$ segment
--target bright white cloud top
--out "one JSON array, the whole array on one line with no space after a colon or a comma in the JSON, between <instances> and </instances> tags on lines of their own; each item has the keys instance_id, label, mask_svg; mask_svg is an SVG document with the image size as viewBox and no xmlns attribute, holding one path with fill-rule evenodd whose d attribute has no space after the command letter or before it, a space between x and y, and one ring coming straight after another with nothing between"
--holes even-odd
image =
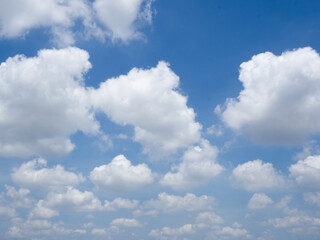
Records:
<instances>
[{"instance_id":1,"label":"bright white cloud top","mask_svg":"<svg viewBox=\"0 0 320 240\"><path fill-rule=\"evenodd\" d=\"M233 169L232 174L232 178L237 186L243 188L248 191L257 191L265 189L269 189L271 190L283 186L285 182L283 177L278 173L276 169L274 169L272 163L264 163L258 159L259 160L250 161L243 164L239 164L236 168Z\"/></svg>"},{"instance_id":2,"label":"bright white cloud top","mask_svg":"<svg viewBox=\"0 0 320 240\"><path fill-rule=\"evenodd\" d=\"M201 146L191 147L187 149L183 156L182 161L179 165L172 168L172 172L167 173L161 180L160 183L165 186L169 186L175 189L187 189L199 185L204 182L220 174L224 169L222 166L215 162L218 154L218 149L210 144L207 140L201 140Z\"/></svg>"},{"instance_id":3,"label":"bright white cloud top","mask_svg":"<svg viewBox=\"0 0 320 240\"><path fill-rule=\"evenodd\" d=\"M89 56L86 51L75 48L68 48L60 50L42 50L38 52L38 56L33 58L28 58L22 55L18 55L12 58L8 58L6 62L1 63L0 68L0 129L1 133L0 140L0 156L9 156L54 155L63 155L72 151L75 147L70 140L69 136L78 131L82 131L88 134L97 134L99 129L99 124L94 120L94 116L86 90L83 85L83 75L92 66L88 60Z\"/></svg>"},{"instance_id":4,"label":"bright white cloud top","mask_svg":"<svg viewBox=\"0 0 320 240\"><path fill-rule=\"evenodd\" d=\"M24 163L18 168L15 168L11 176L14 183L24 187L33 188L54 189L72 185L77 185L85 180L82 174L78 174L73 172L66 171L63 166L57 165L52 168L47 168L47 161L43 159L34 159L34 160Z\"/></svg>"},{"instance_id":5,"label":"bright white cloud top","mask_svg":"<svg viewBox=\"0 0 320 240\"><path fill-rule=\"evenodd\" d=\"M90 173L90 179L100 191L131 191L145 186L152 183L154 179L154 177L151 171L146 164L141 164L134 166L131 163L131 162L122 155L119 155L112 160L109 164L100 166L93 169Z\"/></svg>"},{"instance_id":6,"label":"bright white cloud top","mask_svg":"<svg viewBox=\"0 0 320 240\"><path fill-rule=\"evenodd\" d=\"M75 44L75 37L80 34L74 31L75 26L79 20L85 30L82 37L89 37L94 36L98 38L103 39L108 36L113 40L127 41L136 38L141 38L142 34L136 29L139 23L151 24L153 14L151 10L151 6L152 0L121 0L117 1L111 0L96 0L92 2L88 0L48 0L39 2L34 0L5 0L0 2L0 37L7 38L11 38L22 37L32 30L42 28L49 28L53 36L53 41L56 45L61 47Z\"/></svg>"},{"instance_id":7,"label":"bright white cloud top","mask_svg":"<svg viewBox=\"0 0 320 240\"><path fill-rule=\"evenodd\" d=\"M186 147L200 140L200 135L201 125L195 121L195 111L187 106L187 97L180 94L177 90L179 83L179 77L169 68L169 64L164 62L159 62L157 66L147 70L134 68L126 75L122 75L116 78L109 79L101 84L99 88L92 91L92 99L94 108L102 110L110 119L119 124L124 125L130 124L134 126L135 134L135 141L140 142L144 148L144 152L150 154L154 157L168 153L174 152L179 148Z\"/></svg>"},{"instance_id":8,"label":"bright white cloud top","mask_svg":"<svg viewBox=\"0 0 320 240\"><path fill-rule=\"evenodd\" d=\"M289 169L291 175L301 187L317 189L320 189L319 183L320 179L320 155L315 155L317 156L310 156L303 160L299 160L296 164L291 165Z\"/></svg>"},{"instance_id":9,"label":"bright white cloud top","mask_svg":"<svg viewBox=\"0 0 320 240\"><path fill-rule=\"evenodd\" d=\"M253 56L251 60L240 65L240 72L239 79L242 83L244 88L240 93L237 99L227 99L225 106L221 114L222 119L228 126L237 131L243 132L255 141L271 144L291 144L301 143L308 135L320 132L320 122L318 121L320 110L320 93L319 89L320 83L320 56L316 51L309 47L285 52L278 56L268 52Z\"/></svg>"}]
</instances>

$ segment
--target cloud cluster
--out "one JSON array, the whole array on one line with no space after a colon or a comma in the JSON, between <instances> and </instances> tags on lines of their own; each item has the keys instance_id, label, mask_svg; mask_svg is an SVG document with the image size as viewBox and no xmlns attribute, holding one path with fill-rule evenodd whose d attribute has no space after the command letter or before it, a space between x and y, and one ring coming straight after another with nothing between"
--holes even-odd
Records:
<instances>
[{"instance_id":1,"label":"cloud cluster","mask_svg":"<svg viewBox=\"0 0 320 240\"><path fill-rule=\"evenodd\" d=\"M184 211L190 212L211 209L215 203L215 198L205 195L203 195L198 197L192 193L188 193L184 196L172 195L165 193L158 194L158 199L152 199L144 203L143 209L152 209L157 210L162 212L171 213L175 212Z\"/></svg>"},{"instance_id":2,"label":"cloud cluster","mask_svg":"<svg viewBox=\"0 0 320 240\"><path fill-rule=\"evenodd\" d=\"M283 52L281 56L276 56L270 52L262 53L252 57L250 61L242 63L240 67L240 74L239 79L242 83L244 88L236 99L227 99L224 110L219 105L216 110L221 113L221 118L228 126L237 131L241 131L254 140L262 143L275 144L292 144L299 143L309 135L320 132L320 122L317 120L320 116L320 58L317 52L309 47Z\"/></svg>"},{"instance_id":3,"label":"cloud cluster","mask_svg":"<svg viewBox=\"0 0 320 240\"><path fill-rule=\"evenodd\" d=\"M153 238L160 239L171 239L173 236L174 238L172 239L176 239L176 237L183 235L195 234L194 226L191 224L186 224L181 227L178 228L164 227L160 230L158 229L154 229L150 231L149 236Z\"/></svg>"},{"instance_id":4,"label":"cloud cluster","mask_svg":"<svg viewBox=\"0 0 320 240\"><path fill-rule=\"evenodd\" d=\"M55 155L63 155L72 151L75 146L70 140L70 136L79 131L92 135L100 135L105 140L106 135L101 132L99 124L95 119L95 112L104 111L108 117L115 122L122 125L130 124L134 126L135 134L134 140L142 144L145 152L157 158L176 151L200 140L201 125L195 121L195 114L193 109L187 107L187 98L181 95L177 90L179 79L169 67L168 63L160 62L156 67L146 70L134 68L126 75L106 80L96 89L85 87L83 76L90 68L89 55L86 51L76 48L71 47L63 49L40 50L37 57L30 58L20 55L8 59L0 65L0 156L17 156L22 157L36 155L40 156Z\"/></svg>"},{"instance_id":5,"label":"cloud cluster","mask_svg":"<svg viewBox=\"0 0 320 240\"><path fill-rule=\"evenodd\" d=\"M175 189L185 189L193 187L198 185L220 174L224 169L222 166L215 162L218 154L218 149L210 144L207 140L202 140L200 146L193 147L189 147L183 156L182 161L178 166L174 166L171 172L169 172L161 179L160 183L165 186L169 186Z\"/></svg>"},{"instance_id":6,"label":"cloud cluster","mask_svg":"<svg viewBox=\"0 0 320 240\"><path fill-rule=\"evenodd\" d=\"M17 0L5 0L0 2L0 37L7 38L12 38L24 36L31 30L41 28L50 29L53 36L54 43L59 46L65 46L72 45L75 41L75 35L80 33L74 31L75 24L79 21L84 29L83 33L83 37L94 36L103 39L107 36L114 40L119 39L123 41L127 41L142 36L136 29L143 23L151 24L152 19L151 0L128 0L124 1L104 0L96 0L92 2L87 0L48 0L44 1L28 0L21 1Z\"/></svg>"},{"instance_id":7,"label":"cloud cluster","mask_svg":"<svg viewBox=\"0 0 320 240\"><path fill-rule=\"evenodd\" d=\"M270 189L279 187L283 186L285 182L283 178L273 167L272 163L263 163L260 159L251 161L238 165L232 172L232 178L235 182L236 185L248 191L257 191L265 189Z\"/></svg>"}]
</instances>

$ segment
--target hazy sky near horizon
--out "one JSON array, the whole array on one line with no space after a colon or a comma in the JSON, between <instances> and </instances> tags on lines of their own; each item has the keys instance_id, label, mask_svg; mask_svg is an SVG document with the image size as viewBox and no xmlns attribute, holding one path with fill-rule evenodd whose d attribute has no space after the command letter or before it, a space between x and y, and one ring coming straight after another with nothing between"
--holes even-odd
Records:
<instances>
[{"instance_id":1,"label":"hazy sky near horizon","mask_svg":"<svg viewBox=\"0 0 320 240\"><path fill-rule=\"evenodd\" d=\"M320 1L278 0L213 1L131 0L1 0L0 6L0 239L105 239L214 240L251 239L264 240L301 239L316 240L320 237Z\"/></svg>"}]
</instances>

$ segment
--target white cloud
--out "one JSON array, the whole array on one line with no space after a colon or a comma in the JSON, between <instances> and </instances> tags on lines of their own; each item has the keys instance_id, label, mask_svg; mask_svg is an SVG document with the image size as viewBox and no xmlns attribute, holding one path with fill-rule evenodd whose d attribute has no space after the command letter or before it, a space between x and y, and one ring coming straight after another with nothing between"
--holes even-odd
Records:
<instances>
[{"instance_id":1,"label":"white cloud","mask_svg":"<svg viewBox=\"0 0 320 240\"><path fill-rule=\"evenodd\" d=\"M223 228L215 231L215 235L216 234L220 236L225 236L235 238L237 239L242 238L248 239L252 238L252 237L247 230L238 228L224 227Z\"/></svg>"},{"instance_id":2,"label":"white cloud","mask_svg":"<svg viewBox=\"0 0 320 240\"><path fill-rule=\"evenodd\" d=\"M215 198L205 195L203 195L198 197L192 193L188 193L184 196L172 195L165 193L161 193L158 195L158 199L153 199L148 201L144 203L143 209L152 209L168 213L171 213L181 211L185 211L189 212L210 209L212 208L215 202Z\"/></svg>"},{"instance_id":3,"label":"white cloud","mask_svg":"<svg viewBox=\"0 0 320 240\"><path fill-rule=\"evenodd\" d=\"M288 228L304 226L320 226L320 218L316 218L308 216L287 216L283 218L281 218L269 219L268 222L270 224L277 228Z\"/></svg>"},{"instance_id":4,"label":"white cloud","mask_svg":"<svg viewBox=\"0 0 320 240\"><path fill-rule=\"evenodd\" d=\"M263 193L255 193L249 201L248 206L249 209L253 210L266 208L269 205L273 203L272 199L265 194Z\"/></svg>"},{"instance_id":5,"label":"white cloud","mask_svg":"<svg viewBox=\"0 0 320 240\"><path fill-rule=\"evenodd\" d=\"M68 185L76 185L85 180L82 175L71 172L66 171L63 166L57 165L52 168L48 168L46 164L46 160L42 159L34 159L34 160L24 163L18 168L15 168L11 176L13 181L21 186L35 188L53 189L61 187Z\"/></svg>"},{"instance_id":6,"label":"white cloud","mask_svg":"<svg viewBox=\"0 0 320 240\"><path fill-rule=\"evenodd\" d=\"M152 0L96 0L92 2L85 0L48 0L44 1L30 0L4 0L0 2L0 37L5 38L12 38L21 37L27 34L30 30L37 29L50 29L53 38L52 42L59 47L68 46L74 44L76 35L86 38L94 36L102 40L107 36L115 40L119 39L126 42L131 39L137 38L143 36L137 29L144 24L151 24L153 14L151 8ZM74 30L75 25L80 23L84 30L81 34Z\"/></svg>"},{"instance_id":7,"label":"white cloud","mask_svg":"<svg viewBox=\"0 0 320 240\"><path fill-rule=\"evenodd\" d=\"M140 227L141 225L136 219L120 218L116 219L114 219L111 223L110 225L115 226L132 227Z\"/></svg>"},{"instance_id":8,"label":"white cloud","mask_svg":"<svg viewBox=\"0 0 320 240\"><path fill-rule=\"evenodd\" d=\"M264 163L258 159L259 160L250 161L243 164L239 164L232 172L232 177L235 182L237 186L241 187L248 191L258 191L264 189L271 189L283 186L284 184L284 180L282 176L274 169L272 163Z\"/></svg>"},{"instance_id":9,"label":"white cloud","mask_svg":"<svg viewBox=\"0 0 320 240\"><path fill-rule=\"evenodd\" d=\"M286 144L299 143L309 135L320 131L320 122L317 120L320 116L320 58L317 52L309 47L303 48L285 52L280 56L276 56L269 52L263 53L252 57L250 61L241 64L239 80L242 82L244 88L240 93L237 99L227 99L225 105L225 109L221 114L222 119L227 125L233 129L242 131L252 139L262 143L281 144Z\"/></svg>"},{"instance_id":10,"label":"white cloud","mask_svg":"<svg viewBox=\"0 0 320 240\"><path fill-rule=\"evenodd\" d=\"M177 237L183 235L193 234L195 233L194 226L191 224L186 224L179 228L177 228L165 227L160 230L156 229L154 229L150 231L149 236L158 239L169 239L167 238L162 238L168 236Z\"/></svg>"},{"instance_id":11,"label":"white cloud","mask_svg":"<svg viewBox=\"0 0 320 240\"><path fill-rule=\"evenodd\" d=\"M198 185L220 174L224 169L222 166L215 162L218 154L218 150L215 146L211 146L207 140L202 140L200 146L193 147L189 147L183 156L183 161L179 165L172 168L172 172L168 172L161 180L160 183L165 186L169 186L175 189L185 189L193 187Z\"/></svg>"},{"instance_id":12,"label":"white cloud","mask_svg":"<svg viewBox=\"0 0 320 240\"><path fill-rule=\"evenodd\" d=\"M76 210L77 211L99 211L103 210L103 206L101 205L101 201L91 192L86 191L82 192L72 187L67 187L66 191L61 193L57 193L51 192L48 194L47 199L43 204L49 208L68 209L72 208Z\"/></svg>"},{"instance_id":13,"label":"white cloud","mask_svg":"<svg viewBox=\"0 0 320 240\"><path fill-rule=\"evenodd\" d=\"M318 193L306 193L302 196L304 196L304 200L309 203L314 204L316 204L319 208L320 206L320 192L316 192Z\"/></svg>"},{"instance_id":14,"label":"white cloud","mask_svg":"<svg viewBox=\"0 0 320 240\"><path fill-rule=\"evenodd\" d=\"M320 155L316 155L314 156L310 156L303 160L298 161L296 164L291 165L289 169L290 173L290 176L292 176L300 186L310 188L319 188L320 174Z\"/></svg>"},{"instance_id":15,"label":"white cloud","mask_svg":"<svg viewBox=\"0 0 320 240\"><path fill-rule=\"evenodd\" d=\"M0 156L19 156L23 157L33 155L63 155L68 153L73 150L75 146L70 140L69 136L80 130L87 134L97 134L99 129L99 124L94 120L90 102L86 90L83 86L83 74L92 66L88 60L89 56L86 51L76 48L67 48L60 50L40 50L37 57L30 58L20 55L8 59L0 65L0 130L1 134L0 139Z\"/></svg>"},{"instance_id":16,"label":"white cloud","mask_svg":"<svg viewBox=\"0 0 320 240\"><path fill-rule=\"evenodd\" d=\"M99 190L106 191L123 191L134 190L145 186L153 182L153 175L151 171L146 164L132 165L130 161L126 159L124 155L117 155L109 164L100 166L93 169L90 174L90 179L95 185Z\"/></svg>"},{"instance_id":17,"label":"white cloud","mask_svg":"<svg viewBox=\"0 0 320 240\"><path fill-rule=\"evenodd\" d=\"M39 201L34 209L30 212L29 217L32 218L46 218L48 219L59 215L59 212L57 210L51 209L47 207L43 206L44 201L43 200L39 200Z\"/></svg>"},{"instance_id":18,"label":"white cloud","mask_svg":"<svg viewBox=\"0 0 320 240\"><path fill-rule=\"evenodd\" d=\"M29 208L33 205L34 201L33 199L29 197L30 193L30 190L25 188L21 188L18 190L17 191L14 187L5 185L6 191L7 189L6 195L11 198L10 199L9 201L11 206L15 207L16 208Z\"/></svg>"},{"instance_id":19,"label":"white cloud","mask_svg":"<svg viewBox=\"0 0 320 240\"><path fill-rule=\"evenodd\" d=\"M113 78L101 83L99 88L92 91L92 100L95 108L102 110L108 117L116 123L123 125L129 124L134 126L135 134L135 141L140 142L144 148L144 152L156 157L165 153L170 153L174 152L179 148L186 147L195 142L200 141L200 133L201 125L195 121L195 114L193 109L187 107L187 97L181 95L177 90L179 83L179 77L170 69L168 64L160 61L156 67L146 70L134 68L128 74Z\"/></svg>"},{"instance_id":20,"label":"white cloud","mask_svg":"<svg viewBox=\"0 0 320 240\"><path fill-rule=\"evenodd\" d=\"M106 229L102 228L94 228L91 230L91 234L96 235L102 235L107 234L107 233Z\"/></svg>"},{"instance_id":21,"label":"white cloud","mask_svg":"<svg viewBox=\"0 0 320 240\"><path fill-rule=\"evenodd\" d=\"M199 224L204 224L210 226L214 225L218 225L224 222L222 218L215 213L213 212L200 212L196 218L196 223Z\"/></svg>"},{"instance_id":22,"label":"white cloud","mask_svg":"<svg viewBox=\"0 0 320 240\"><path fill-rule=\"evenodd\" d=\"M118 226L112 226L108 228L94 228L91 230L91 234L96 235L108 235L106 234L110 235L112 233L118 233L119 231L119 230Z\"/></svg>"},{"instance_id":23,"label":"white cloud","mask_svg":"<svg viewBox=\"0 0 320 240\"><path fill-rule=\"evenodd\" d=\"M121 198L117 198L112 201L111 202L106 200L104 204L104 208L109 211L113 211L119 209L132 209L137 207L139 203L140 202L136 200L132 200Z\"/></svg>"},{"instance_id":24,"label":"white cloud","mask_svg":"<svg viewBox=\"0 0 320 240\"><path fill-rule=\"evenodd\" d=\"M109 34L113 40L119 39L125 41L132 39L141 37L141 33L138 32L137 29L138 22L151 24L152 17L151 4L153 0L116 0L118 1L110 0L95 0L93 7L97 14L98 19L100 20L102 24L106 27Z\"/></svg>"},{"instance_id":25,"label":"white cloud","mask_svg":"<svg viewBox=\"0 0 320 240\"><path fill-rule=\"evenodd\" d=\"M74 25L76 20L80 19L88 21L91 16L90 10L86 0L65 0L61 1L57 0L48 0L44 1L30 0L18 1L20 0L5 0L0 2L0 36L10 38L18 37L27 34L29 30L43 27L69 29Z\"/></svg>"},{"instance_id":26,"label":"white cloud","mask_svg":"<svg viewBox=\"0 0 320 240\"><path fill-rule=\"evenodd\" d=\"M48 237L53 236L57 237L57 235L67 235L75 233L76 234L84 234L83 230L79 229L68 229L64 227L64 223L63 222L55 223L49 221L45 219L29 219L24 222L20 219L20 220L12 225L8 231L7 230L6 236L10 238L34 239L38 239L35 237L44 237L44 235L47 239Z\"/></svg>"}]
</instances>

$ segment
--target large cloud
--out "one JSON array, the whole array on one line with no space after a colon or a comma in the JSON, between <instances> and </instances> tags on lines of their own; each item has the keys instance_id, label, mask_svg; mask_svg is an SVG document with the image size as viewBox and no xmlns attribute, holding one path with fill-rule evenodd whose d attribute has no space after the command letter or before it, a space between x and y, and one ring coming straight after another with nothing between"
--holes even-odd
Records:
<instances>
[{"instance_id":1,"label":"large cloud","mask_svg":"<svg viewBox=\"0 0 320 240\"><path fill-rule=\"evenodd\" d=\"M70 141L69 136L78 131L82 131L88 134L96 134L99 128L99 124L94 119L86 89L83 86L83 74L92 66L88 60L89 56L87 52L76 48L68 48L60 50L40 50L37 57L30 58L20 55L8 59L0 65L0 130L1 134L0 139L0 156L18 156L41 155L61 155L66 154L73 150L74 146Z\"/></svg>"},{"instance_id":2,"label":"large cloud","mask_svg":"<svg viewBox=\"0 0 320 240\"><path fill-rule=\"evenodd\" d=\"M290 176L294 177L299 186L310 188L313 189L320 189L319 185L320 177L320 155L316 155L314 156L310 156L303 160L298 161L296 164L291 165L289 169L290 173Z\"/></svg>"},{"instance_id":3,"label":"large cloud","mask_svg":"<svg viewBox=\"0 0 320 240\"><path fill-rule=\"evenodd\" d=\"M129 124L134 126L135 134L135 140L143 144L145 152L150 153L155 157L160 154L174 152L177 148L185 147L199 140L201 127L199 123L195 122L195 114L193 109L187 107L187 98L181 95L177 90L179 83L179 77L170 69L168 64L164 62L160 62L156 67L146 70L134 68L126 75L110 79L102 83L99 89L92 91L92 96L94 107L100 109L115 122L119 124L125 125Z\"/></svg>"},{"instance_id":4,"label":"large cloud","mask_svg":"<svg viewBox=\"0 0 320 240\"><path fill-rule=\"evenodd\" d=\"M310 48L305 48L284 52L281 56L276 56L269 52L263 53L252 57L250 61L241 64L239 80L242 82L244 88L240 93L237 99L227 99L224 109L221 114L222 119L231 129L242 131L252 139L262 143L281 144L292 144L300 142L309 135L320 131L320 123L318 120L320 116L320 58L317 52ZM219 105L217 110L221 110Z\"/></svg>"},{"instance_id":5,"label":"large cloud","mask_svg":"<svg viewBox=\"0 0 320 240\"><path fill-rule=\"evenodd\" d=\"M167 173L160 182L163 186L169 186L175 189L185 189L196 186L202 183L207 180L216 176L222 172L224 168L216 162L216 158L218 154L218 149L210 144L207 140L202 140L201 146L191 147L184 153L183 157L183 161L179 165L172 168L172 172Z\"/></svg>"},{"instance_id":6,"label":"large cloud","mask_svg":"<svg viewBox=\"0 0 320 240\"><path fill-rule=\"evenodd\" d=\"M45 165L47 164L46 160L42 159L36 159L22 164L19 168L15 168L11 176L13 181L21 186L27 187L34 188L55 189L63 187L67 185L76 185L85 180L81 174L77 174L72 172L66 171L63 166L57 165L52 168L49 168Z\"/></svg>"},{"instance_id":7,"label":"large cloud","mask_svg":"<svg viewBox=\"0 0 320 240\"><path fill-rule=\"evenodd\" d=\"M149 184L153 182L153 175L151 171L146 164L140 164L135 166L131 164L131 162L122 155L117 155L109 164L100 166L95 168L91 171L90 176L91 181L95 184L98 189L102 191L123 191L134 190L140 188Z\"/></svg>"},{"instance_id":8,"label":"large cloud","mask_svg":"<svg viewBox=\"0 0 320 240\"><path fill-rule=\"evenodd\" d=\"M284 184L284 180L282 176L274 169L272 163L264 163L260 160L253 160L255 161L250 161L243 164L239 164L232 172L232 177L236 184L236 185L249 191L258 191L264 189L271 189L283 186Z\"/></svg>"},{"instance_id":9,"label":"large cloud","mask_svg":"<svg viewBox=\"0 0 320 240\"><path fill-rule=\"evenodd\" d=\"M193 109L187 107L187 98L181 95L177 90L179 79L164 62L159 62L158 66L147 70L133 69L126 75L104 81L97 89L90 88L90 92L84 85L83 75L91 66L88 53L81 49L69 47L61 50L40 50L37 57L29 58L19 55L6 61L0 65L0 156L63 155L72 151L75 147L68 137L78 131L93 135L101 134L98 123L94 118L94 112L99 111L105 112L110 119L119 124L124 125L129 124L134 126L135 134L135 140L142 144L145 152L159 158L200 140L201 125L195 121L195 114Z\"/></svg>"},{"instance_id":10,"label":"large cloud","mask_svg":"<svg viewBox=\"0 0 320 240\"><path fill-rule=\"evenodd\" d=\"M137 30L139 23L146 23L151 24L152 17L151 4L152 0L97 0L92 3L88 0L48 0L44 1L30 0L4 0L0 2L0 37L12 38L23 36L33 29L44 28L49 28L54 37L54 42L59 46L66 46L74 43L75 34L74 27L77 23L81 23L86 35L93 35L102 39L109 35L113 40L118 39L125 41L135 38L141 35Z\"/></svg>"}]
</instances>

